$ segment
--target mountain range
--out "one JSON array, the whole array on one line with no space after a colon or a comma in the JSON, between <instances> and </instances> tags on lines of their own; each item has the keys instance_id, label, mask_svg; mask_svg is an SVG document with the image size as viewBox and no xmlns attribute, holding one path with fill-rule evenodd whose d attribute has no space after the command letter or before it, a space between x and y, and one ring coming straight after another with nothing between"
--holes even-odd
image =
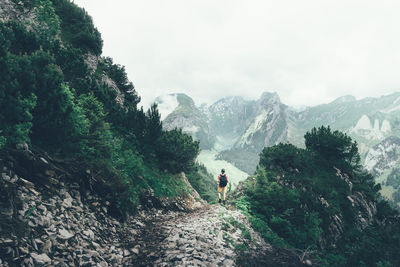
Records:
<instances>
[{"instance_id":1,"label":"mountain range","mask_svg":"<svg viewBox=\"0 0 400 267\"><path fill-rule=\"evenodd\" d=\"M224 160L248 174L253 174L258 163L259 154L264 147L272 146L281 142L288 142L300 147L304 147L304 134L311 129L322 125L329 126L334 130L339 130L347 134L353 139L357 141L364 168L376 176L376 181L382 184L382 194L391 200L398 199L400 179L396 174L400 172L400 92L375 98L366 98L358 100L352 96L342 96L329 103L306 108L300 111L282 103L277 93L264 92L258 100L247 100L239 96L231 96L223 98L210 105L195 106L195 100L184 94L173 94L157 97L155 101L158 105L163 119L163 127L167 129L181 128L200 142L203 153L215 152L215 159Z\"/></svg>"}]
</instances>

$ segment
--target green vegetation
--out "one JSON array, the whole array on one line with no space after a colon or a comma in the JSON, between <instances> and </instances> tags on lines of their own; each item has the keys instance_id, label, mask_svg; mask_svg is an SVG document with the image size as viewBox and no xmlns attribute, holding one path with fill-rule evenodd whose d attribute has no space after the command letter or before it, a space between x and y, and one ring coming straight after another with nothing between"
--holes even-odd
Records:
<instances>
[{"instance_id":1,"label":"green vegetation","mask_svg":"<svg viewBox=\"0 0 400 267\"><path fill-rule=\"evenodd\" d=\"M380 201L379 192L380 186L375 185L372 176L362 170L356 142L345 134L323 126L306 133L305 138L306 149L298 148L290 144L279 144L272 147L264 148L260 156L260 161L256 174L245 181L236 192L235 203L248 217L254 229L260 232L267 241L278 247L317 251L321 266L383 266L398 266L400 259L397 249L400 245L399 214L384 201ZM376 204L376 214L373 218L368 216L365 209L374 209ZM366 224L359 220L360 211L370 222ZM337 230L338 223L341 230ZM335 218L339 218L334 224Z\"/></svg>"},{"instance_id":2,"label":"green vegetation","mask_svg":"<svg viewBox=\"0 0 400 267\"><path fill-rule=\"evenodd\" d=\"M190 183L193 187L200 195L203 199L210 203L216 203L218 197L217 194L217 186L216 181L213 177L213 175L208 172L205 166L200 164L196 164L195 168L191 171L187 173L187 177Z\"/></svg>"},{"instance_id":3,"label":"green vegetation","mask_svg":"<svg viewBox=\"0 0 400 267\"><path fill-rule=\"evenodd\" d=\"M197 181L204 195L211 197L206 185L198 179L207 179L207 175L197 170L194 163L199 151L199 143L179 130L164 131L156 104L146 111L137 107L140 100L133 85L128 79L124 67L113 63L112 59L97 57L102 52L102 40L89 15L83 10L68 0L38 0L34 1L20 1L23 6L36 13L36 20L22 23L15 21L0 23L0 104L2 108L0 115L0 147L4 152L20 143L27 143L32 147L47 151L52 156L73 166L76 179L83 187L92 188L111 202L119 215L134 211L139 204L141 195L147 190L152 189L156 197L185 195L189 191L178 174L182 171L200 173L196 180L193 175L192 181ZM85 60L89 56L96 59L88 65Z\"/></svg>"},{"instance_id":4,"label":"green vegetation","mask_svg":"<svg viewBox=\"0 0 400 267\"><path fill-rule=\"evenodd\" d=\"M96 55L100 55L102 51L102 46L103 42L100 34L94 26L91 18L85 10L80 8L73 3L65 0L52 0L55 8L56 14L60 17L61 21L61 35L64 42L71 44L71 45L84 51L85 52L90 52Z\"/></svg>"}]
</instances>

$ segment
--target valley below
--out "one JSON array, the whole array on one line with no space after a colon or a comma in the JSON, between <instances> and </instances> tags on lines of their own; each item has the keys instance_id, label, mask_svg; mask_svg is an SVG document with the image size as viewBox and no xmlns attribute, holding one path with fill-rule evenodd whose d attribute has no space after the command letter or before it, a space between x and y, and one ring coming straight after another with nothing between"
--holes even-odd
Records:
<instances>
[{"instance_id":1,"label":"valley below","mask_svg":"<svg viewBox=\"0 0 400 267\"><path fill-rule=\"evenodd\" d=\"M223 168L226 170L229 180L231 183L231 190L235 189L239 182L245 180L249 175L232 164L224 160L217 159L218 153L216 150L202 150L198 156L197 161L205 166L210 173L214 175L215 181Z\"/></svg>"}]
</instances>

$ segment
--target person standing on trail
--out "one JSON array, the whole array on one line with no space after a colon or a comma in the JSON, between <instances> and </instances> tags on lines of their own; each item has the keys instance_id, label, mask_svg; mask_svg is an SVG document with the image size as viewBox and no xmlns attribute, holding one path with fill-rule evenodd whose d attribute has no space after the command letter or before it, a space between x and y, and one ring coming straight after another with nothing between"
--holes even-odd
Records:
<instances>
[{"instance_id":1,"label":"person standing on trail","mask_svg":"<svg viewBox=\"0 0 400 267\"><path fill-rule=\"evenodd\" d=\"M223 203L225 206L226 196L227 185L229 181L224 169L222 169L220 174L217 179L218 187L218 191L219 203L221 203L221 191L223 194Z\"/></svg>"}]
</instances>

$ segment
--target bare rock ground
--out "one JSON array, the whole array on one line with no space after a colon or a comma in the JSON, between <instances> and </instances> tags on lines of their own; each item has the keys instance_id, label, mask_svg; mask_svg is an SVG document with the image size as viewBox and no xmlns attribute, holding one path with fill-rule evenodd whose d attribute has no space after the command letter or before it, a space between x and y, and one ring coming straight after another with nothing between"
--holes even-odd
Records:
<instances>
[{"instance_id":1,"label":"bare rock ground","mask_svg":"<svg viewBox=\"0 0 400 267\"><path fill-rule=\"evenodd\" d=\"M214 205L206 205L196 211L190 212L171 212L154 216L151 221L147 222L139 239L140 253L133 259L132 266L236 266L235 262L237 257L241 251L256 250L260 252L267 252L272 250L271 246L265 243L258 233L254 232L250 226L245 216L238 211L233 210L229 210L222 206L216 204Z\"/></svg>"}]
</instances>

